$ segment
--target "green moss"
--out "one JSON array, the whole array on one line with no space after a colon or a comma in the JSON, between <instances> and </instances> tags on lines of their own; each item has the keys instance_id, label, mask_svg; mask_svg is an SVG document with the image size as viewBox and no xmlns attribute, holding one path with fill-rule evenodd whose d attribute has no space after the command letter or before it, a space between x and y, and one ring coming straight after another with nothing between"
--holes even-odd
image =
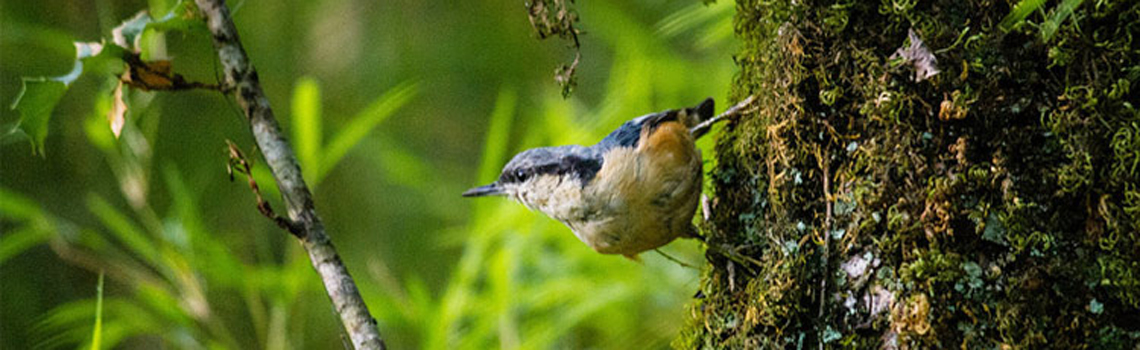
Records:
<instances>
[{"instance_id":1,"label":"green moss","mask_svg":"<svg viewBox=\"0 0 1140 350\"><path fill-rule=\"evenodd\" d=\"M822 340L830 347L877 348L885 341L912 347L1124 347L1140 338L1140 225L1140 114L1130 102L1139 100L1140 57L1130 40L1140 36L1140 3L1123 0L1084 1L1066 10L1049 1L1007 32L996 26L1011 10L1009 1L883 0L878 2L743 0L737 2L736 32L742 43L732 97L759 96L761 109L738 120L717 137L718 169L713 171L713 218L701 226L713 241L752 259L746 266L713 254L688 325L674 345L679 348L746 348L814 346ZM889 63L888 57L903 43L912 28L935 55L940 73L925 81L914 82L910 65ZM865 253L878 261L863 272L847 264Z\"/></svg>"}]
</instances>

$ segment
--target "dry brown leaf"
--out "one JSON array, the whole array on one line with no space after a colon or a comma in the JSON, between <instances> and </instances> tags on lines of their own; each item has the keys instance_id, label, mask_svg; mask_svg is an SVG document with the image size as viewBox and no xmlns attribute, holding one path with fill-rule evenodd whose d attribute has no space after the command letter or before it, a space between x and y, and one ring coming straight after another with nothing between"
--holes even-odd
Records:
<instances>
[{"instance_id":1,"label":"dry brown leaf","mask_svg":"<svg viewBox=\"0 0 1140 350\"><path fill-rule=\"evenodd\" d=\"M146 91L153 90L169 90L176 87L176 81L181 79L171 74L171 62L168 60L144 61L138 60L136 61L128 61L129 71L130 75L124 75L123 81L134 88Z\"/></svg>"}]
</instances>

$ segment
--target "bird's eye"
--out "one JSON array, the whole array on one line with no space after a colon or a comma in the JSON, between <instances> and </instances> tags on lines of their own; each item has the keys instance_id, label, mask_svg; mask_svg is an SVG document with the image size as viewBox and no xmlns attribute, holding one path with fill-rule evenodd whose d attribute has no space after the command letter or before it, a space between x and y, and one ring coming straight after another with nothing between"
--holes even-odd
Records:
<instances>
[{"instance_id":1,"label":"bird's eye","mask_svg":"<svg viewBox=\"0 0 1140 350\"><path fill-rule=\"evenodd\" d=\"M521 170L516 170L515 175L519 182L527 180L527 178L529 174L525 171L520 169Z\"/></svg>"}]
</instances>

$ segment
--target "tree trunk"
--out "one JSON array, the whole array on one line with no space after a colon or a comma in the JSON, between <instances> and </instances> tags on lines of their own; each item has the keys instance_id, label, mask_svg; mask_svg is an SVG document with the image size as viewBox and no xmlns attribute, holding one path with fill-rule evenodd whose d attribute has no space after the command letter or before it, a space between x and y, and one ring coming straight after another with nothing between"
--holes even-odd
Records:
<instances>
[{"instance_id":1,"label":"tree trunk","mask_svg":"<svg viewBox=\"0 0 1140 350\"><path fill-rule=\"evenodd\" d=\"M999 348L1136 348L1140 342L1140 103L1140 2L1125 0L1039 2L980 0L885 1L738 0L735 29L744 46L736 59L742 70L734 86L734 96L759 95L760 109L729 126L719 137L710 220L701 227L711 240L751 258L729 260L713 253L689 322L676 344L680 348L720 347Z\"/></svg>"}]
</instances>

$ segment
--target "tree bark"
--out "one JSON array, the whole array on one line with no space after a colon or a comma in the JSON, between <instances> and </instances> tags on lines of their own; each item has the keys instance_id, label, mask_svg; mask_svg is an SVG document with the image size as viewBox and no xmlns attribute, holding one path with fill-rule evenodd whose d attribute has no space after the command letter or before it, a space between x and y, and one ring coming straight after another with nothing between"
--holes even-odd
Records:
<instances>
[{"instance_id":1,"label":"tree bark","mask_svg":"<svg viewBox=\"0 0 1140 350\"><path fill-rule=\"evenodd\" d=\"M757 94L759 111L742 116L719 135L710 220L701 226L710 241L758 261L747 265L712 254L688 325L675 344L680 348L1133 348L1140 343L1140 169L1140 92L1140 54L1133 39L1140 37L1140 3L1133 1L1001 1L975 0L889 1L738 0L735 28L743 49L734 57L741 69L732 94L737 98Z\"/></svg>"},{"instance_id":2,"label":"tree bark","mask_svg":"<svg viewBox=\"0 0 1140 350\"><path fill-rule=\"evenodd\" d=\"M302 177L302 173L295 155L282 133L266 96L261 88L256 70L251 64L243 48L228 9L222 0L195 0L205 20L224 71L224 90L231 92L247 117L255 140L275 178L287 208L290 225L284 225L297 236L306 250L314 267L320 276L348 335L356 349L384 349L385 345L376 326L376 322L370 314L352 278L334 248L314 207L311 194Z\"/></svg>"}]
</instances>

